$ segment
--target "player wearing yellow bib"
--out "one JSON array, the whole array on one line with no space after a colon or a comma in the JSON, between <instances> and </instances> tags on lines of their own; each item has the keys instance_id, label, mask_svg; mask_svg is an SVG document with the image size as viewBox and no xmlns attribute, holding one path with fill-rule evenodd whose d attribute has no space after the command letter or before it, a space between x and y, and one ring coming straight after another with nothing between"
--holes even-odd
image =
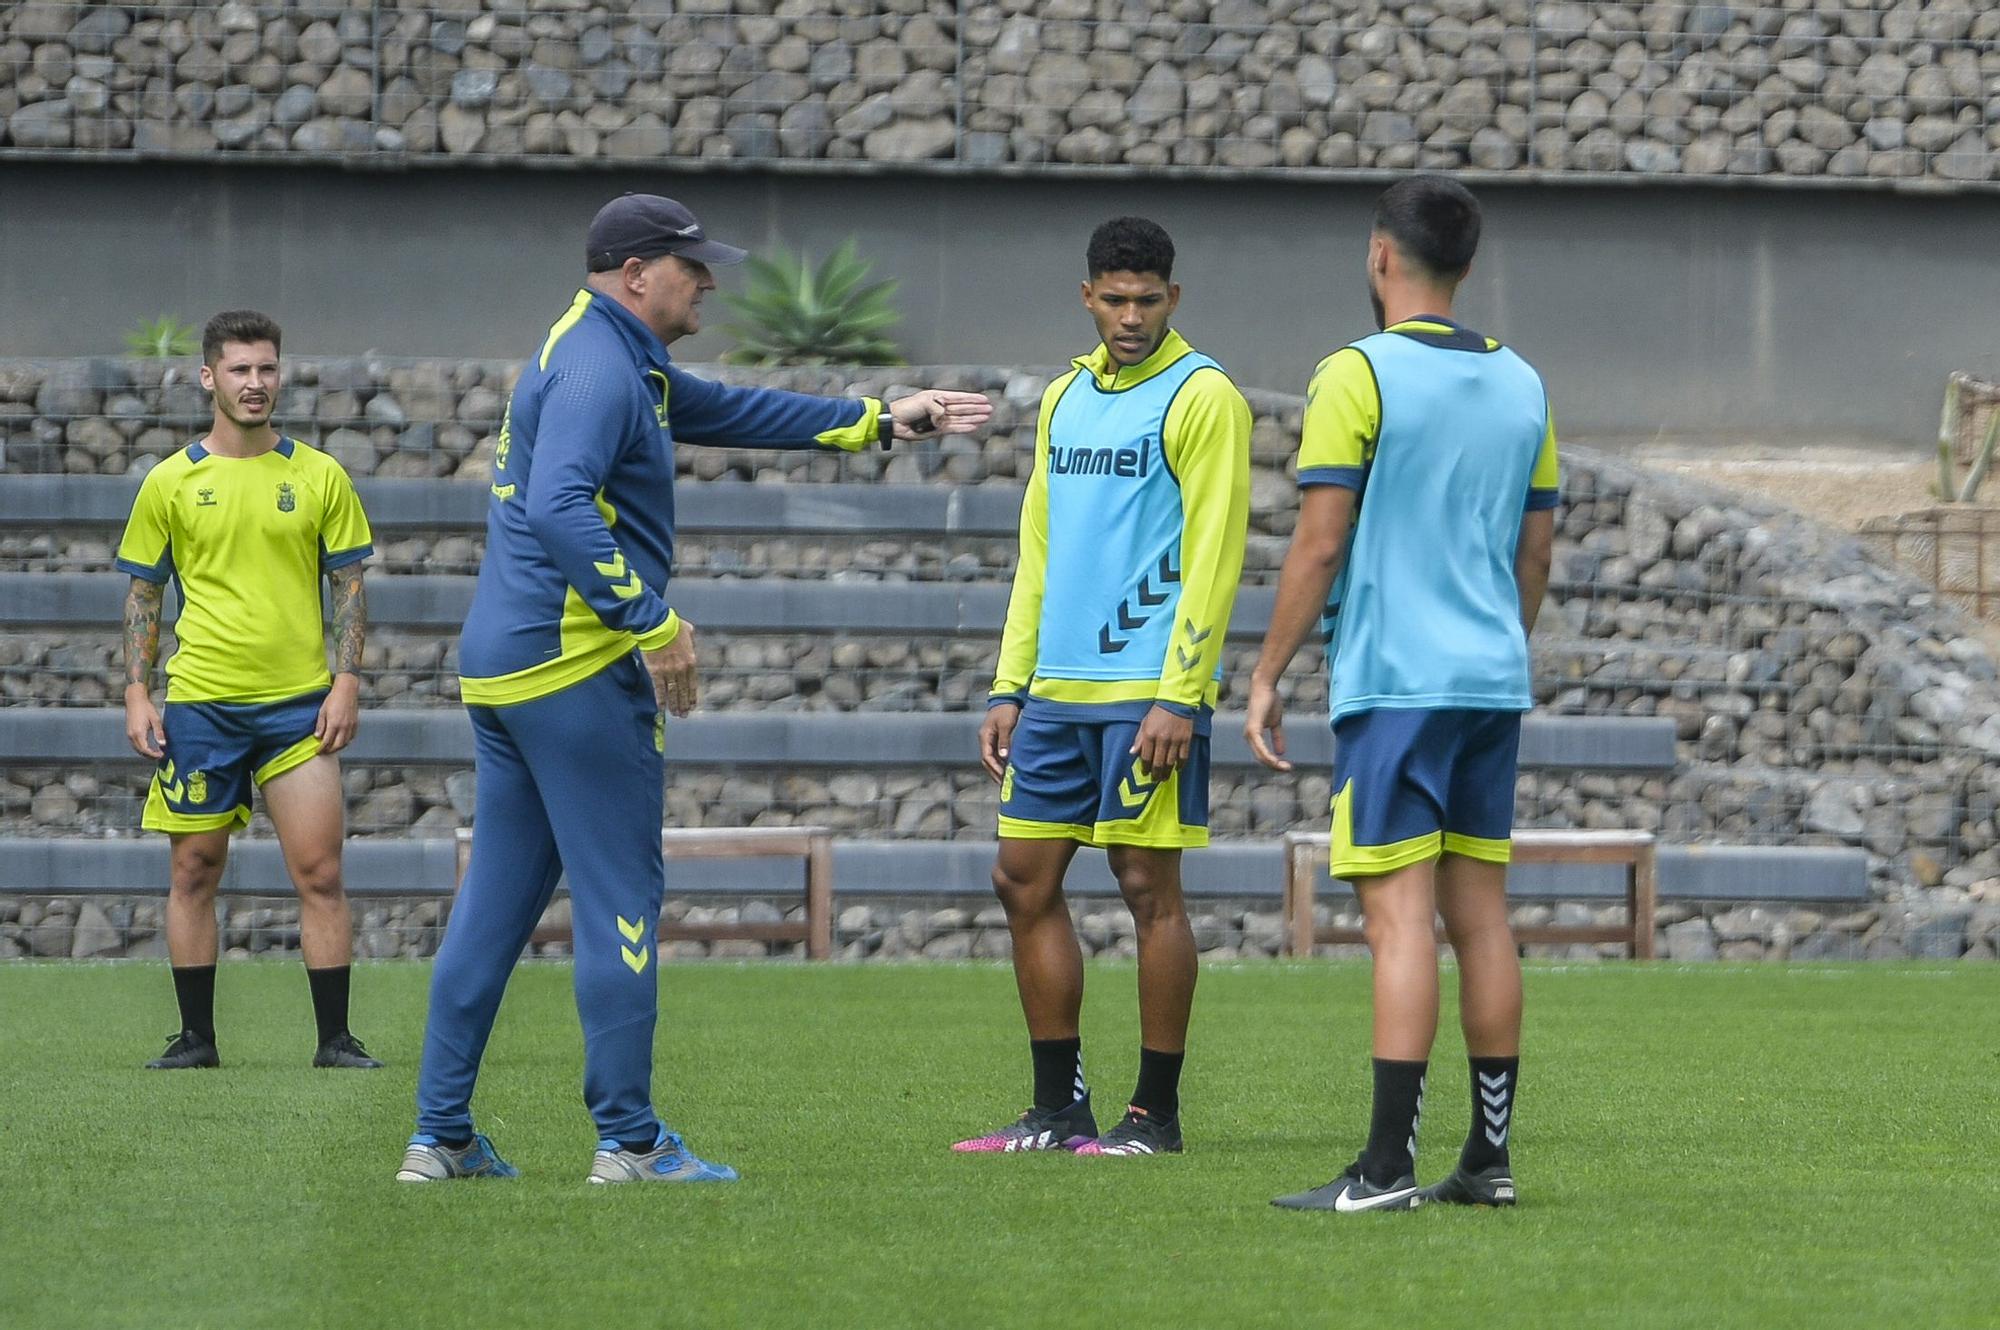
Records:
<instances>
[{"instance_id":1,"label":"player wearing yellow bib","mask_svg":"<svg viewBox=\"0 0 2000 1330\"><path fill-rule=\"evenodd\" d=\"M341 880L343 802L337 754L355 735L365 616L361 563L372 550L369 527L349 478L331 457L276 432L271 420L279 384L280 328L264 314L233 310L213 317L204 330L200 383L214 398L209 434L157 464L144 479L118 550L117 566L133 576L125 608L126 732L136 752L157 762L141 825L170 836L172 868L166 931L182 1026L153 1070L218 1066L212 1003L218 945L214 902L232 831L248 824L253 787L260 788L300 901L300 934L318 1029L315 1067L378 1068L348 1029L350 916ZM176 582L182 604L164 709L156 709L150 692L167 581ZM330 675L321 605L321 578L331 586L335 664Z\"/></svg>"}]
</instances>

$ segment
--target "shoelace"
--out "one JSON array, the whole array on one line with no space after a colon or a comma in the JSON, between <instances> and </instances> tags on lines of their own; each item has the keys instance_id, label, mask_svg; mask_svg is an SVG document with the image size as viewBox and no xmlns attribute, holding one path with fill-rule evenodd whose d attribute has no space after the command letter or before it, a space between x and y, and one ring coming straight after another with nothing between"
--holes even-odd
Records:
<instances>
[{"instance_id":1,"label":"shoelace","mask_svg":"<svg viewBox=\"0 0 2000 1330\"><path fill-rule=\"evenodd\" d=\"M1066 1108L1045 1110L1032 1106L1012 1125L1014 1129L1026 1134L1053 1129L1054 1125L1068 1109Z\"/></svg>"},{"instance_id":2,"label":"shoelace","mask_svg":"<svg viewBox=\"0 0 2000 1330\"><path fill-rule=\"evenodd\" d=\"M374 1060L363 1044L350 1033L337 1036L325 1046L340 1054L370 1061Z\"/></svg>"}]
</instances>

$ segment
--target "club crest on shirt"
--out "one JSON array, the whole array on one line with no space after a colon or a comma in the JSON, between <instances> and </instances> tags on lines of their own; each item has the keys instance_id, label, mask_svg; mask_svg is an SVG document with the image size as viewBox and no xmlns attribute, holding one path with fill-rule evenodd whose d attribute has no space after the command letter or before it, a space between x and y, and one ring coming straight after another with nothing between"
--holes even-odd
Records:
<instances>
[{"instance_id":1,"label":"club crest on shirt","mask_svg":"<svg viewBox=\"0 0 2000 1330\"><path fill-rule=\"evenodd\" d=\"M293 512L296 507L296 497L293 485L286 482L282 482L277 485L277 510L283 512Z\"/></svg>"},{"instance_id":2,"label":"club crest on shirt","mask_svg":"<svg viewBox=\"0 0 2000 1330\"><path fill-rule=\"evenodd\" d=\"M216 506L213 487L202 487L197 490L197 506Z\"/></svg>"}]
</instances>

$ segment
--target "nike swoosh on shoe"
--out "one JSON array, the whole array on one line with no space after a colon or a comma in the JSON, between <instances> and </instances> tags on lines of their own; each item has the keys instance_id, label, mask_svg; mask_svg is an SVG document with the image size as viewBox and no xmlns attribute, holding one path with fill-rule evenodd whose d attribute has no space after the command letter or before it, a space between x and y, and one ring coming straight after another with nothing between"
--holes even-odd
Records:
<instances>
[{"instance_id":1,"label":"nike swoosh on shoe","mask_svg":"<svg viewBox=\"0 0 2000 1330\"><path fill-rule=\"evenodd\" d=\"M1354 1198L1351 1188L1344 1188L1335 1201L1335 1210L1342 1213L1355 1213L1381 1208L1409 1198L1419 1190L1416 1186L1401 1189L1365 1198Z\"/></svg>"}]
</instances>

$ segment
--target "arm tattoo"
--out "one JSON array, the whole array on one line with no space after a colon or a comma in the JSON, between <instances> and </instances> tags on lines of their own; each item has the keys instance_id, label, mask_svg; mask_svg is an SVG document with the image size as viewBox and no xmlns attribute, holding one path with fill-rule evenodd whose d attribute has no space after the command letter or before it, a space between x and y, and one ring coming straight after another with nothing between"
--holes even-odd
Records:
<instances>
[{"instance_id":1,"label":"arm tattoo","mask_svg":"<svg viewBox=\"0 0 2000 1330\"><path fill-rule=\"evenodd\" d=\"M357 564L334 570L327 574L333 594L332 618L335 647L334 673L360 673L366 629L366 605L361 566Z\"/></svg>"},{"instance_id":2,"label":"arm tattoo","mask_svg":"<svg viewBox=\"0 0 2000 1330\"><path fill-rule=\"evenodd\" d=\"M132 581L124 609L124 650L127 683L150 687L151 674L158 655L161 618L165 586L135 577Z\"/></svg>"}]
</instances>

